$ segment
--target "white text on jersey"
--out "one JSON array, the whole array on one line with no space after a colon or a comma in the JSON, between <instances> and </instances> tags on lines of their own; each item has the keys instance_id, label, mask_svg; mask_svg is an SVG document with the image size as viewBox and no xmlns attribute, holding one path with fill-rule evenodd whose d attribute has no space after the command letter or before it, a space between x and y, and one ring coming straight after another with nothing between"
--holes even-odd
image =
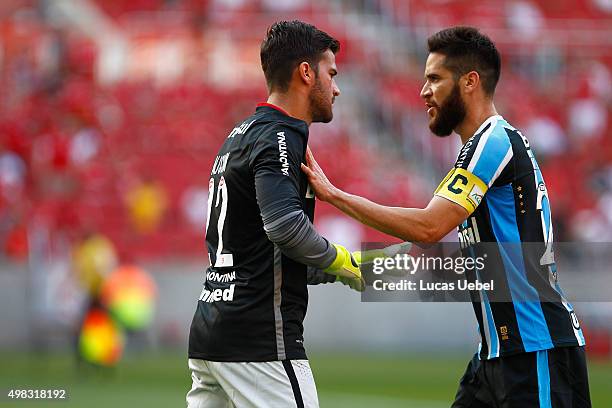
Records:
<instances>
[{"instance_id":1,"label":"white text on jersey","mask_svg":"<svg viewBox=\"0 0 612 408\"><path fill-rule=\"evenodd\" d=\"M286 146L285 136L284 132L278 132L277 135L279 150L279 160L282 166L281 170L284 175L289 176L289 165L287 153L287 144Z\"/></svg>"},{"instance_id":2,"label":"white text on jersey","mask_svg":"<svg viewBox=\"0 0 612 408\"><path fill-rule=\"evenodd\" d=\"M464 249L470 246L482 242L479 234L478 227L476 222L475 217L470 217L471 221L471 227L469 224L465 227L460 228L458 234L460 245L462 249Z\"/></svg>"},{"instance_id":3,"label":"white text on jersey","mask_svg":"<svg viewBox=\"0 0 612 408\"><path fill-rule=\"evenodd\" d=\"M226 154L219 156L216 157L213 166L211 173L211 175L214 175L222 173L225 171L229 157L229 153L226 153Z\"/></svg>"},{"instance_id":4,"label":"white text on jersey","mask_svg":"<svg viewBox=\"0 0 612 408\"><path fill-rule=\"evenodd\" d=\"M234 128L229 135L228 138L231 138L237 135L239 135L244 134L255 121L254 119L253 121L252 121L248 123L246 122L237 127Z\"/></svg>"},{"instance_id":5,"label":"white text on jersey","mask_svg":"<svg viewBox=\"0 0 612 408\"><path fill-rule=\"evenodd\" d=\"M208 281L212 281L225 283L233 281L236 279L236 273L237 272L233 271L229 273L221 274L214 272L207 272L206 275L206 280Z\"/></svg>"},{"instance_id":6,"label":"white text on jersey","mask_svg":"<svg viewBox=\"0 0 612 408\"><path fill-rule=\"evenodd\" d=\"M200 301L211 303L223 300L224 301L233 301L235 284L231 284L228 289L217 289L210 291L204 287L199 298Z\"/></svg>"},{"instance_id":7,"label":"white text on jersey","mask_svg":"<svg viewBox=\"0 0 612 408\"><path fill-rule=\"evenodd\" d=\"M455 167L459 168L462 167L469 151L473 143L473 140L474 136L472 136L461 149L459 157L455 166Z\"/></svg>"}]
</instances>

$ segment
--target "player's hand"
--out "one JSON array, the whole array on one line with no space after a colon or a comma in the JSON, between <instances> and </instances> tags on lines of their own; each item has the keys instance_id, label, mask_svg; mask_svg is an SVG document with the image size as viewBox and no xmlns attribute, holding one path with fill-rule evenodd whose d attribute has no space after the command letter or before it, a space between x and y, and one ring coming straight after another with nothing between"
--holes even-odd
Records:
<instances>
[{"instance_id":1,"label":"player's hand","mask_svg":"<svg viewBox=\"0 0 612 408\"><path fill-rule=\"evenodd\" d=\"M375 258L392 258L399 254L408 254L413 244L409 242L404 242L380 249L376 249L365 251L355 251L351 254L342 245L333 244L337 251L337 257L333 264L324 271L337 276L337 280L353 289L361 292L365 290L366 282L371 283L372 279L368 279L365 272L370 271L369 265L373 263ZM406 271L400 271L401 275L398 275L392 271L387 271L386 275L391 276L404 276ZM366 270L361 268L366 265Z\"/></svg>"},{"instance_id":2,"label":"player's hand","mask_svg":"<svg viewBox=\"0 0 612 408\"><path fill-rule=\"evenodd\" d=\"M329 202L337 189L329 180L315 159L309 147L307 147L306 156L306 165L301 163L301 168L307 177L310 185L319 199L323 201Z\"/></svg>"},{"instance_id":3,"label":"player's hand","mask_svg":"<svg viewBox=\"0 0 612 408\"><path fill-rule=\"evenodd\" d=\"M365 288L365 282L362 277L359 265L352 255L344 246L336 244L332 244L336 249L337 254L335 259L330 266L323 270L325 272L336 276L338 281L342 282L344 284L349 286L353 289L362 292Z\"/></svg>"},{"instance_id":4,"label":"player's hand","mask_svg":"<svg viewBox=\"0 0 612 408\"><path fill-rule=\"evenodd\" d=\"M412 246L412 242L402 242L402 243L391 245L387 247L380 249L375 249L364 251L356 251L352 253L353 257L359 265L373 263L375 258L392 258L398 254L408 254Z\"/></svg>"},{"instance_id":5,"label":"player's hand","mask_svg":"<svg viewBox=\"0 0 612 408\"><path fill-rule=\"evenodd\" d=\"M380 249L375 249L364 251L356 251L352 253L353 257L360 266L362 277L366 283L366 285L371 285L374 280L378 280L380 279L387 282L393 281L392 278L405 277L408 273L408 271L401 269L398 270L393 268L385 270L384 274L380 275L373 273L372 265L377 258L393 258L399 254L409 254L413 244L410 242L401 242L403 243L396 244Z\"/></svg>"}]
</instances>

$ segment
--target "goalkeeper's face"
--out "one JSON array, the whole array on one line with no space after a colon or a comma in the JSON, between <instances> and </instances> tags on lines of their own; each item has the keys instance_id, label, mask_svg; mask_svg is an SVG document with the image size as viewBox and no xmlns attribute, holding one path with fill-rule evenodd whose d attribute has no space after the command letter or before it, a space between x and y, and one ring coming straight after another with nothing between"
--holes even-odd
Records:
<instances>
[{"instance_id":1,"label":"goalkeeper's face","mask_svg":"<svg viewBox=\"0 0 612 408\"><path fill-rule=\"evenodd\" d=\"M333 117L333 113L332 106L336 97L340 95L340 91L336 83L334 78L337 73L335 61L335 56L331 50L327 50L323 55L318 65L318 72L316 76L315 82L310 91L309 99L312 122L320 122L327 123L331 121Z\"/></svg>"},{"instance_id":2,"label":"goalkeeper's face","mask_svg":"<svg viewBox=\"0 0 612 408\"><path fill-rule=\"evenodd\" d=\"M431 53L427 60L425 72L425 83L421 92L421 96L425 101L429 122L429 129L436 135L442 137L450 135L455 128L463 121L466 115L466 106L461 94L458 82L450 70L446 69L443 64L445 58L442 54Z\"/></svg>"}]
</instances>

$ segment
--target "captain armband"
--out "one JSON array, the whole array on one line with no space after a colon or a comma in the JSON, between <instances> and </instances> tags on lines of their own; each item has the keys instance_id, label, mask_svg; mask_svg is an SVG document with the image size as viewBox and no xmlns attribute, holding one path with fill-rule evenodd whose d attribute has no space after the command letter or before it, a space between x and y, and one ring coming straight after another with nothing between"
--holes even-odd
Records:
<instances>
[{"instance_id":1,"label":"captain armband","mask_svg":"<svg viewBox=\"0 0 612 408\"><path fill-rule=\"evenodd\" d=\"M488 189L487 185L479 178L467 170L460 168L453 168L442 181L437 188L434 194L447 199L458 204L468 211L469 214L472 214L481 202Z\"/></svg>"}]
</instances>

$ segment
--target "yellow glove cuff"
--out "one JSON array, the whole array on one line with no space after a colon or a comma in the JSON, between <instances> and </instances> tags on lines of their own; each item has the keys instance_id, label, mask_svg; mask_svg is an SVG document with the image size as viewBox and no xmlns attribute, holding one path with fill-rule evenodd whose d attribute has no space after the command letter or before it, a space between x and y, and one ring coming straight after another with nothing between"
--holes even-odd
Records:
<instances>
[{"instance_id":1,"label":"yellow glove cuff","mask_svg":"<svg viewBox=\"0 0 612 408\"><path fill-rule=\"evenodd\" d=\"M336 244L332 244L336 249L337 253L336 257L330 266L325 269L325 271L335 271L343 267L346 261L350 262L350 254L348 250L344 246Z\"/></svg>"}]
</instances>

